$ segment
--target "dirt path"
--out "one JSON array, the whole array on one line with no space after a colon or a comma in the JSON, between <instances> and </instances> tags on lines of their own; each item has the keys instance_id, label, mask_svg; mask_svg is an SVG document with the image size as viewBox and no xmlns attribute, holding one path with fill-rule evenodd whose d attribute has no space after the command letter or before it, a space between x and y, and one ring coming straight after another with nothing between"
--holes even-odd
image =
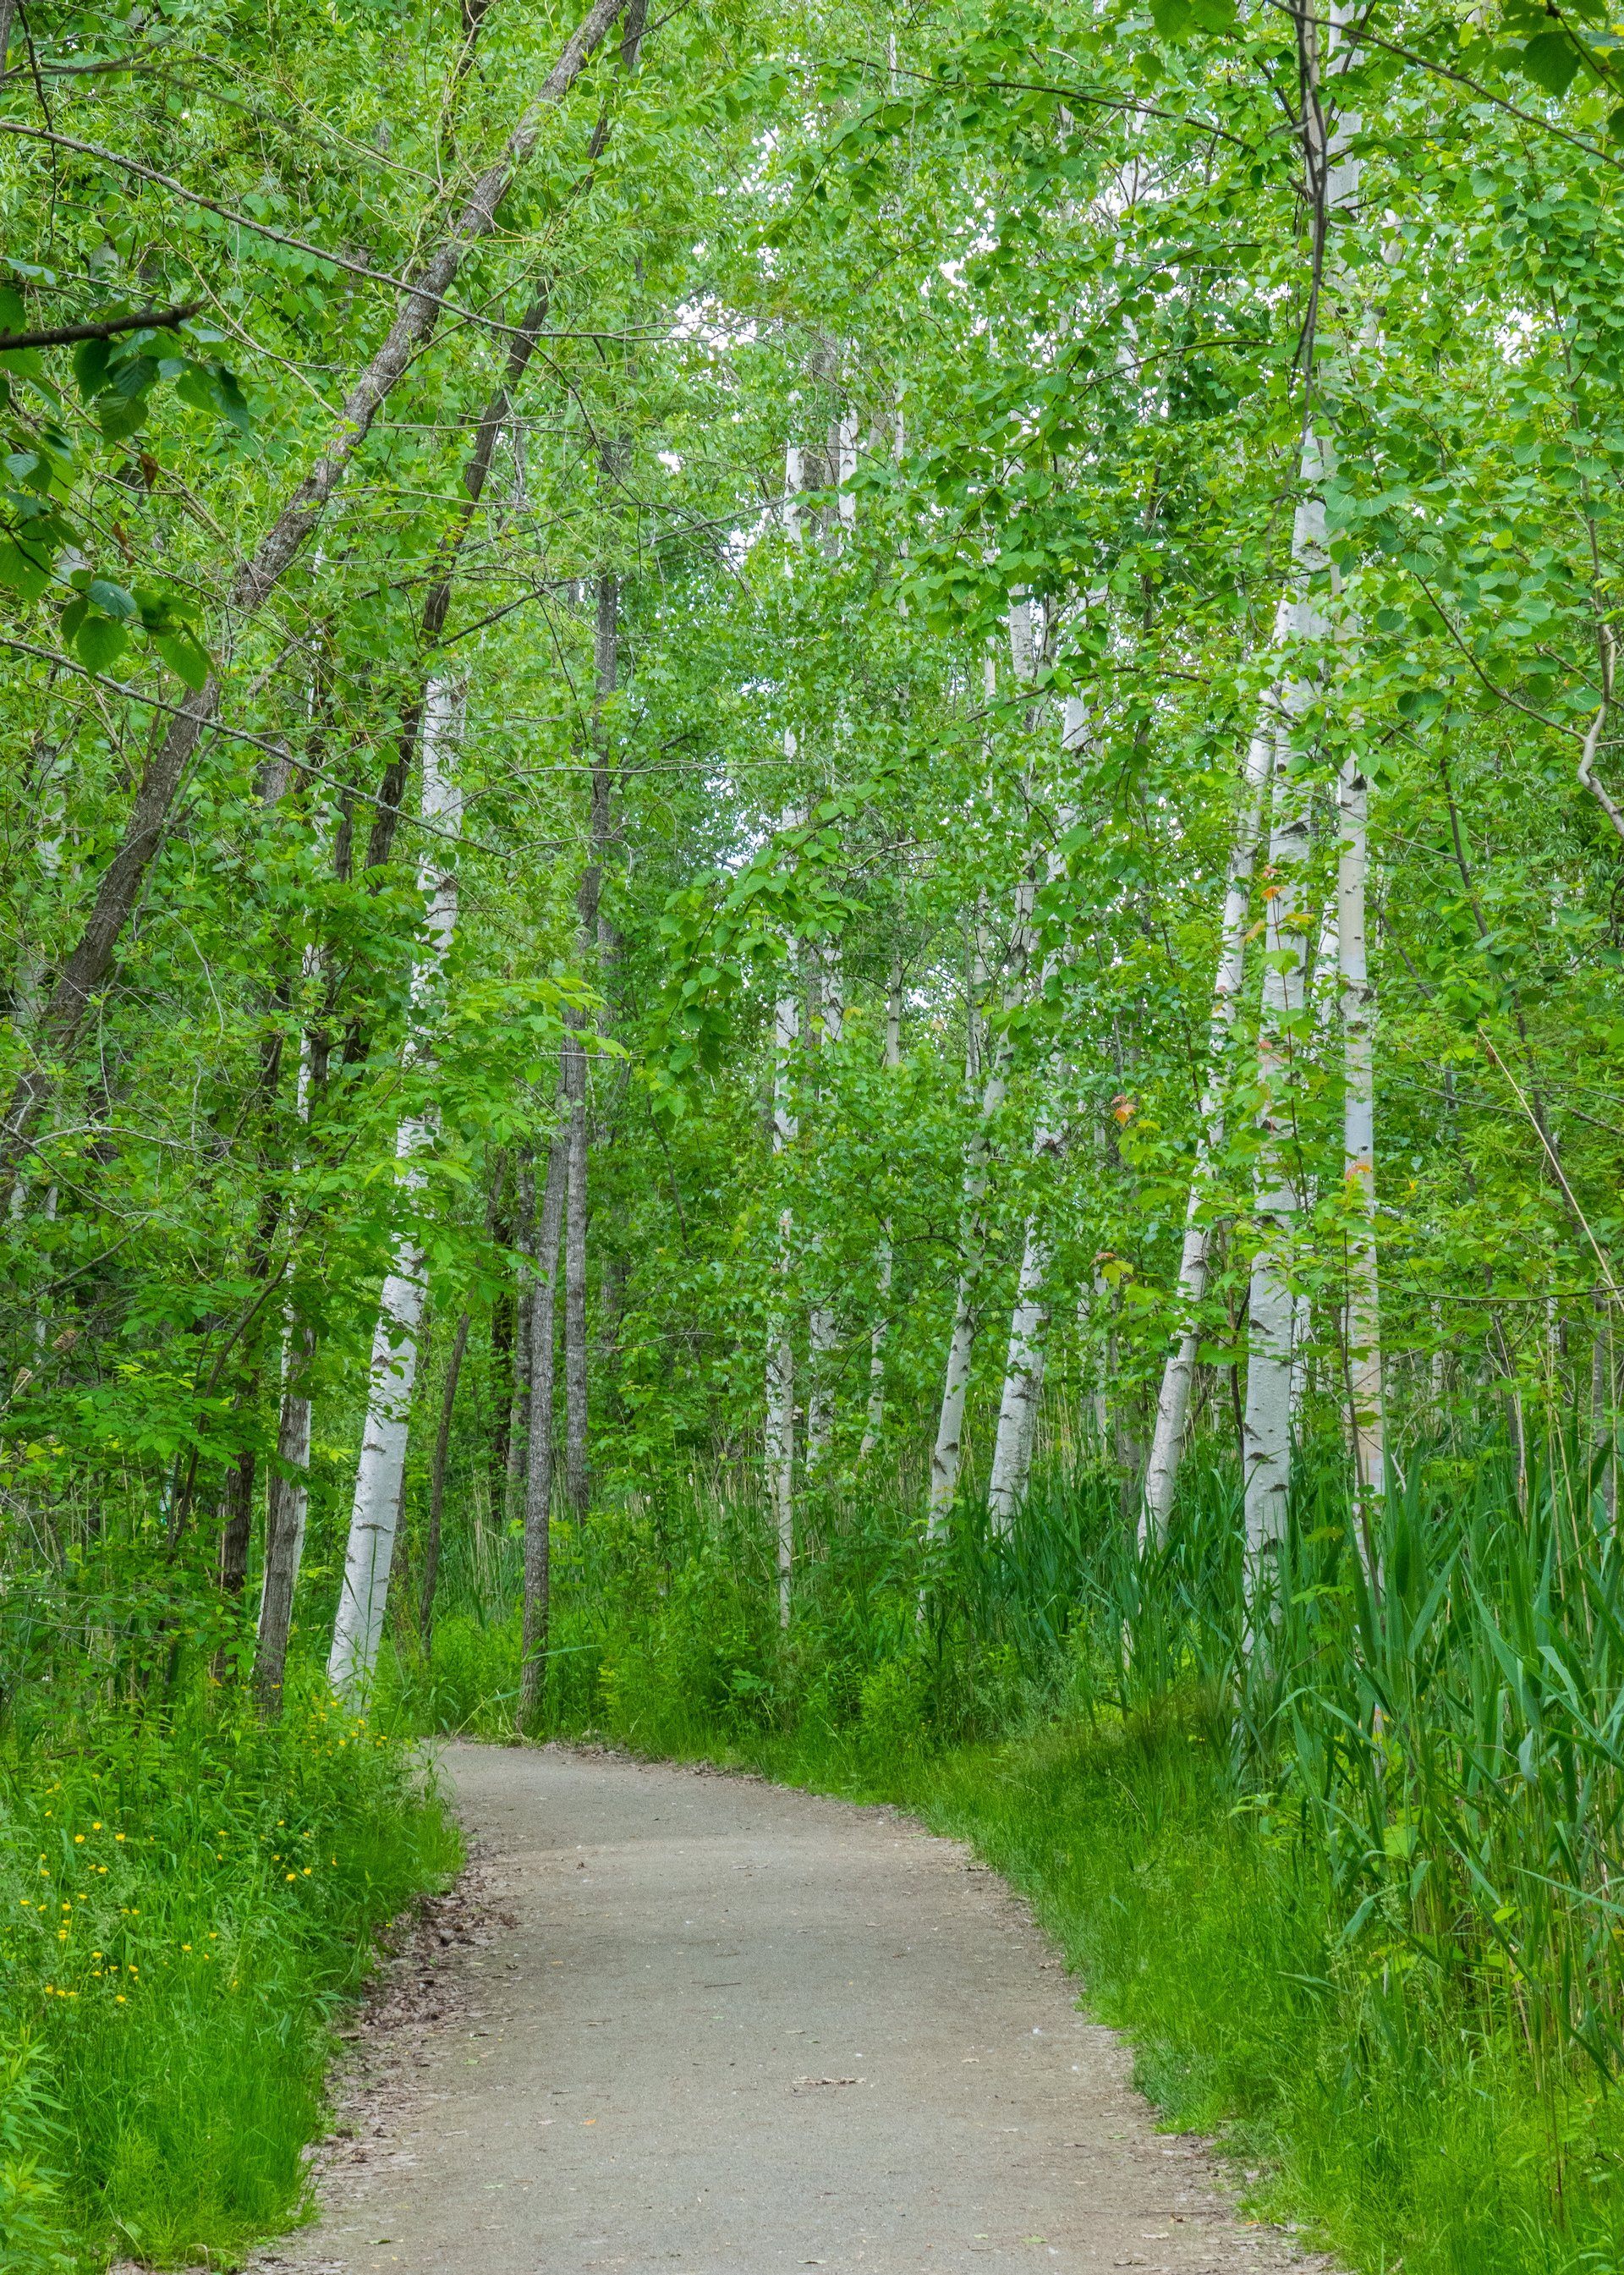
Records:
<instances>
[{"instance_id":1,"label":"dirt path","mask_svg":"<svg viewBox=\"0 0 1624 2275\"><path fill-rule=\"evenodd\" d=\"M1039 2266L1182 2275L1265 2275L1299 2262L1284 2236L1245 2226L1215 2192L1198 2146L1156 2135L1116 2040L1074 2010L1074 1988L1018 1902L960 1848L888 1810L858 1809L745 1780L581 1754L455 1746L443 1767L480 1855L484 1928L470 1934L444 1921L416 1950L397 2010L366 2057L374 2080L351 2112L356 2135L323 2179L324 2218L263 2264L370 2275L559 2275L595 2268L758 2275L820 2266L880 2275Z\"/></svg>"}]
</instances>

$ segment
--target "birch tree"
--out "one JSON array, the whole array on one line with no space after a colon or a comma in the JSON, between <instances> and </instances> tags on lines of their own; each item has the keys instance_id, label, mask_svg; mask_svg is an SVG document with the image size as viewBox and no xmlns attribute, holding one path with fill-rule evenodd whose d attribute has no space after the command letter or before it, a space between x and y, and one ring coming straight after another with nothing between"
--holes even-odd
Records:
<instances>
[{"instance_id":1,"label":"birch tree","mask_svg":"<svg viewBox=\"0 0 1624 2275\"><path fill-rule=\"evenodd\" d=\"M411 1405L427 1289L422 1248L411 1231L398 1234L381 1292L369 1370L366 1411L328 1674L334 1689L346 1696L363 1697L372 1684L381 1635L403 1488ZM457 919L457 881L449 858L461 828L463 802L457 763L466 702L466 684L441 677L428 685L423 717L421 817L427 834L418 883L427 905L424 945L413 968L406 1067L413 1071L427 1056L429 1025ZM402 1193L412 1206L427 1183L424 1159L436 1135L439 1116L432 1106L400 1120L395 1145Z\"/></svg>"}]
</instances>

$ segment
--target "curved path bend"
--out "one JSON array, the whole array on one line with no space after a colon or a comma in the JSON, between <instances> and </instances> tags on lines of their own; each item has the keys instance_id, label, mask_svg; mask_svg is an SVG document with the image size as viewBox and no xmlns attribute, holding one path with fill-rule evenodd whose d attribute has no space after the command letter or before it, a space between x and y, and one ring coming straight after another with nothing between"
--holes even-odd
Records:
<instances>
[{"instance_id":1,"label":"curved path bend","mask_svg":"<svg viewBox=\"0 0 1624 2275\"><path fill-rule=\"evenodd\" d=\"M478 1855L485 1926L457 1933L442 1920L397 1969L397 2006L369 2035L366 2071L321 2182L323 2218L261 2265L355 2275L572 2275L593 2269L667 2275L777 2275L817 2266L868 2275L992 2270L1144 2271L1144 2275L1265 2275L1302 2262L1283 2234L1244 2224L1215 2188L1199 2145L1156 2134L1118 2039L1079 2014L1062 1966L1004 1883L896 1811L851 1806L750 1780L585 1753L454 1746L442 1768Z\"/></svg>"}]
</instances>

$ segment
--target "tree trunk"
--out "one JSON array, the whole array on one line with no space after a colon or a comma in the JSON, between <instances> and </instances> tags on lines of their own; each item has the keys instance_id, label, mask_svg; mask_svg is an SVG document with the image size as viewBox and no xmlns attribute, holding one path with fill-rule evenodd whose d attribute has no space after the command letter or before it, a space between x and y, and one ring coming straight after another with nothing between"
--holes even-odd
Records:
<instances>
[{"instance_id":1,"label":"tree trunk","mask_svg":"<svg viewBox=\"0 0 1624 2275\"><path fill-rule=\"evenodd\" d=\"M578 1524L585 1522L590 1504L588 1348L586 1325L591 1122L588 1108L587 1060L578 1030L566 1043L564 1067L569 1103L569 1179L564 1235L565 1491L567 1506ZM603 964L608 943L601 920L601 881L609 833L612 783L604 710L616 692L618 675L619 579L606 571L597 579L588 856L578 893L582 959ZM615 471L618 453L605 447L605 471Z\"/></svg>"},{"instance_id":2,"label":"tree trunk","mask_svg":"<svg viewBox=\"0 0 1624 2275\"><path fill-rule=\"evenodd\" d=\"M535 1733L543 1706L550 1606L550 1517L554 1468L554 1401L557 1266L569 1165L570 1132L566 1124L552 1138L536 1234L530 1366L531 1402L527 1438L522 1657L517 1726L520 1736Z\"/></svg>"},{"instance_id":3,"label":"tree trunk","mask_svg":"<svg viewBox=\"0 0 1624 2275\"><path fill-rule=\"evenodd\" d=\"M528 1146L520 1154L516 1186L517 1223L513 1244L522 1256L513 1296L514 1324L508 1345L511 1382L503 1444L502 1522L510 1521L521 1506L525 1466L525 1440L529 1403L530 1321L533 1287L534 1164Z\"/></svg>"},{"instance_id":4,"label":"tree trunk","mask_svg":"<svg viewBox=\"0 0 1624 2275\"><path fill-rule=\"evenodd\" d=\"M834 1307L821 1297L810 1308L808 1326L808 1375L805 1465L808 1478L823 1466L832 1449L835 1420L834 1372L838 1346L838 1319ZM839 943L825 941L813 954L813 970L818 996L819 1031L814 1039L819 1047L839 1045L842 1038L844 1001ZM823 1241L820 1235L814 1242L812 1263L815 1281L823 1279Z\"/></svg>"},{"instance_id":5,"label":"tree trunk","mask_svg":"<svg viewBox=\"0 0 1624 2275\"><path fill-rule=\"evenodd\" d=\"M793 1348L789 1339L786 1304L768 1322L767 1342L766 1447L771 1507L775 1536L780 1622L789 1626L794 1544L793 1509L795 1417ZM787 943L787 970L774 1009L773 1152L777 1160L796 1139L799 1125L793 1110L794 1055L799 1032L799 998L794 986L797 960L795 942ZM791 1213L786 1206L780 1213L777 1271L781 1280L787 1280L790 1265Z\"/></svg>"},{"instance_id":6,"label":"tree trunk","mask_svg":"<svg viewBox=\"0 0 1624 2275\"><path fill-rule=\"evenodd\" d=\"M1347 1348L1356 1491L1356 1535L1367 1577L1375 1583L1379 1577L1379 1516L1385 1492L1385 1409L1379 1313L1379 1284L1374 1211L1374 991L1368 976L1366 917L1368 787L1351 758L1342 767L1337 792L1341 829L1339 850L1337 957L1342 1004L1344 1063L1344 1172L1348 1188Z\"/></svg>"},{"instance_id":7,"label":"tree trunk","mask_svg":"<svg viewBox=\"0 0 1624 2275\"><path fill-rule=\"evenodd\" d=\"M252 1447L240 1453L227 1472L220 1506L219 1583L223 1594L235 1603L239 1601L245 1586L249 1558L257 1458Z\"/></svg>"},{"instance_id":8,"label":"tree trunk","mask_svg":"<svg viewBox=\"0 0 1624 2275\"><path fill-rule=\"evenodd\" d=\"M997 1531L1008 1533L1025 1494L1030 1478L1038 1410L1044 1379L1050 1306L1046 1292L1050 1249L1034 1214L1027 1222L1011 1328L988 1491L989 1510Z\"/></svg>"},{"instance_id":9,"label":"tree trunk","mask_svg":"<svg viewBox=\"0 0 1624 2275\"><path fill-rule=\"evenodd\" d=\"M1228 1050L1243 980L1251 886L1273 749L1273 735L1260 729L1250 744L1230 860L1220 931L1219 960L1210 1019L1207 1070L1199 1105L1196 1154L1188 1202L1175 1298L1182 1324L1164 1367L1152 1440L1140 1523L1140 1543L1165 1538L1175 1498L1188 1419L1193 1372L1200 1339L1196 1313L1206 1291L1213 1228L1204 1213L1212 1161L1224 1142L1223 1101Z\"/></svg>"},{"instance_id":10,"label":"tree trunk","mask_svg":"<svg viewBox=\"0 0 1624 2275\"><path fill-rule=\"evenodd\" d=\"M1007 1020L989 1047L978 1121L967 1146L962 1193L960 1267L956 1286L954 1313L927 1497L927 1526L933 1538L944 1530L956 1496L962 1460L963 1421L977 1331L986 1236L984 1217L993 1122L1006 1094L1013 1049ZM1035 877L1030 865L1016 891L1009 962L1003 993L1003 1010L1011 1011L1023 997L1031 954ZM1025 684L1031 678L1032 643L1029 605L1017 601L1010 611L1010 646L1017 679ZM996 682L989 664L988 693L995 692Z\"/></svg>"},{"instance_id":11,"label":"tree trunk","mask_svg":"<svg viewBox=\"0 0 1624 2275\"><path fill-rule=\"evenodd\" d=\"M295 1599L306 1524L311 1430L309 1372L316 1344L313 1327L304 1324L291 1329L286 1350L276 1465L268 1482L265 1549L255 1660L255 1689L263 1708L272 1715L280 1711Z\"/></svg>"},{"instance_id":12,"label":"tree trunk","mask_svg":"<svg viewBox=\"0 0 1624 2275\"><path fill-rule=\"evenodd\" d=\"M882 1225L876 1274L877 1312L870 1339L870 1379L865 1432L860 1448L860 1459L867 1461L878 1447L883 1423L885 1399L885 1355L893 1274L892 1226L888 1217ZM903 991L901 957L893 960L888 986L883 1065L893 1073L900 1064Z\"/></svg>"},{"instance_id":13,"label":"tree trunk","mask_svg":"<svg viewBox=\"0 0 1624 2275\"><path fill-rule=\"evenodd\" d=\"M419 1612L419 1630L425 1660L432 1657L433 1620L441 1550L444 1490L449 1443L457 1387L471 1326L471 1314L465 1309L459 1315L449 1355L434 1457L430 1500Z\"/></svg>"},{"instance_id":14,"label":"tree trunk","mask_svg":"<svg viewBox=\"0 0 1624 2275\"><path fill-rule=\"evenodd\" d=\"M328 447L285 503L256 551L238 571L227 597L226 612L238 631L261 608L318 522L379 411L434 329L442 305L469 251L491 231L501 200L535 145L547 113L564 98L626 0L596 0L491 166L480 177L449 230L426 259L415 280L402 290L389 334L346 395ZM188 692L150 754L117 850L102 875L83 932L64 964L42 1021L38 1054L16 1082L0 1134L0 1181L10 1186L49 1094L49 1059L66 1059L75 1047L89 1003L106 979L147 869L159 847L186 766L220 704L221 683L212 674L201 690Z\"/></svg>"},{"instance_id":15,"label":"tree trunk","mask_svg":"<svg viewBox=\"0 0 1624 2275\"><path fill-rule=\"evenodd\" d=\"M585 1049L577 1032L565 1043L564 1070L568 1106L568 1190L564 1236L565 1502L578 1523L585 1520L590 1490L587 1460L588 1402L586 1318L588 1114Z\"/></svg>"},{"instance_id":16,"label":"tree trunk","mask_svg":"<svg viewBox=\"0 0 1624 2275\"><path fill-rule=\"evenodd\" d=\"M1295 1247L1299 1203L1295 1171L1295 1114L1291 1089L1296 1020L1303 1006L1306 964L1302 911L1296 907L1308 843L1307 792L1289 776L1289 749L1282 737L1276 752L1273 817L1270 841L1265 971L1259 1039L1259 1085L1265 1100L1259 1120L1263 1136L1257 1211L1260 1237L1250 1274L1244 1438L1244 1483L1249 1591L1254 1597L1265 1586L1285 1531L1290 1485Z\"/></svg>"},{"instance_id":17,"label":"tree trunk","mask_svg":"<svg viewBox=\"0 0 1624 2275\"><path fill-rule=\"evenodd\" d=\"M373 1678L381 1640L404 1477L409 1416L426 1289L421 1250L409 1233L396 1240L391 1267L383 1283L369 1370L367 1406L341 1590L329 1662L329 1678L335 1690L352 1698L364 1697ZM423 728L423 815L442 833L427 839L419 886L429 902L427 947L413 968L412 1032L407 1040L407 1063L421 1057L423 1032L456 926L456 873L444 866L443 837L460 832L462 797L455 770L466 692L463 685L437 678L429 684ZM404 1193L413 1199L425 1183L421 1156L434 1138L436 1121L431 1112L401 1121L396 1148Z\"/></svg>"}]
</instances>

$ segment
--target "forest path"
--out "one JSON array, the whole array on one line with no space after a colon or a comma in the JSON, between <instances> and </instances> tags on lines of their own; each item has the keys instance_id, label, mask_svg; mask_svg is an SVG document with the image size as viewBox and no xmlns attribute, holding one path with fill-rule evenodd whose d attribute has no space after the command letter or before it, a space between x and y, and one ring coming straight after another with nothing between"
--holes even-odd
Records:
<instances>
[{"instance_id":1,"label":"forest path","mask_svg":"<svg viewBox=\"0 0 1624 2275\"><path fill-rule=\"evenodd\" d=\"M1062 1966L1003 1882L895 1810L851 1806L748 1780L553 1748L523 1750L457 1744L445 1751L442 1772L477 1852L487 1926L470 1935L431 1930L397 1969L397 2006L368 2033L371 2084L350 2110L358 2144L329 2163L321 2221L259 2265L381 2275L566 2275L593 2268L762 2275L815 2266L884 2275L991 2269L1144 2270L1146 2275L1258 2275L1302 2263L1285 2235L1244 2225L1215 2189L1198 2144L1160 2136L1127 2082L1129 2059L1115 2036L1077 2014Z\"/></svg>"}]
</instances>

